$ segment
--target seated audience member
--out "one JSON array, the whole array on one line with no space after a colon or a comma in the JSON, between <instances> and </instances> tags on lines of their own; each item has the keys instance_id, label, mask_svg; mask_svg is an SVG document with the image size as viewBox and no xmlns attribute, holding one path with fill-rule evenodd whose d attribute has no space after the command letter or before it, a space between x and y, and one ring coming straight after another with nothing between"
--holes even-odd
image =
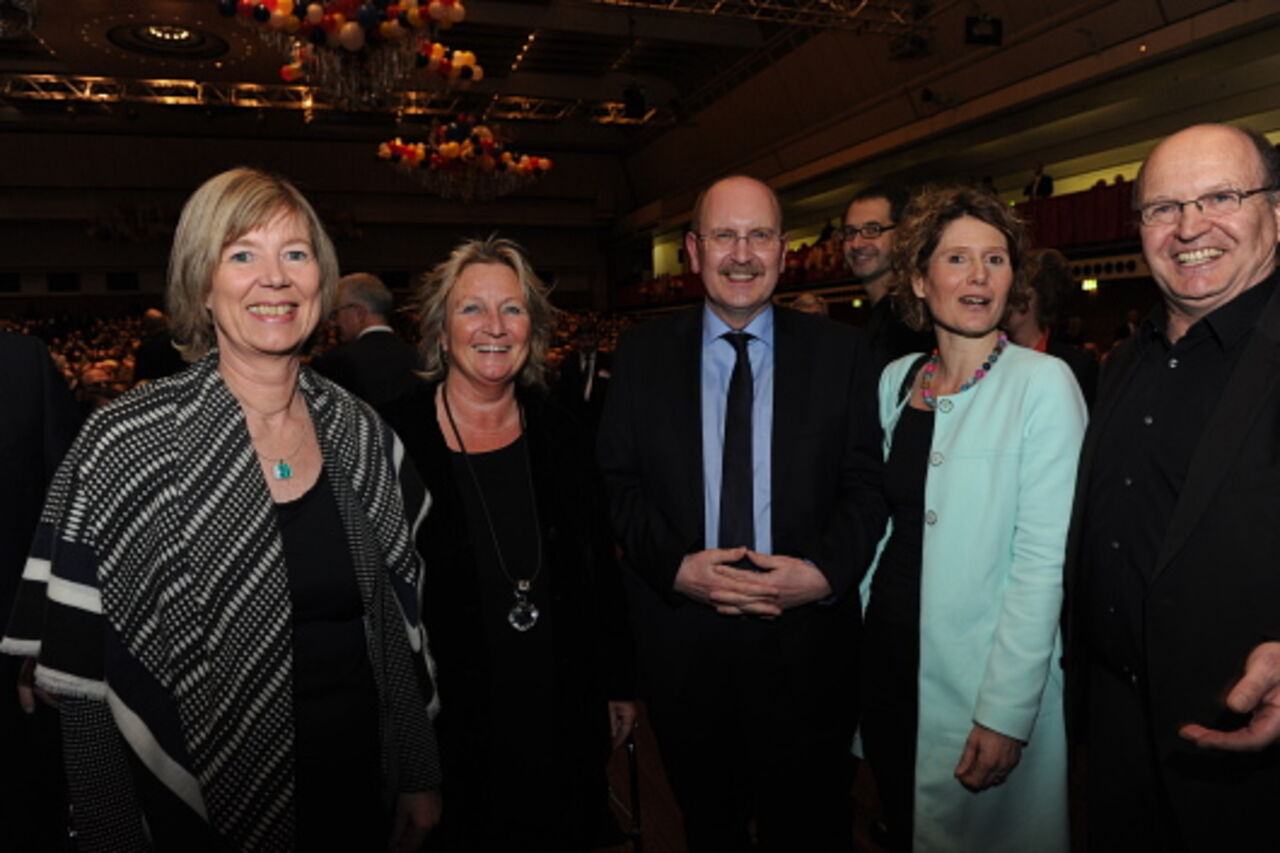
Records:
<instances>
[{"instance_id":1,"label":"seated audience member","mask_svg":"<svg viewBox=\"0 0 1280 853\"><path fill-rule=\"evenodd\" d=\"M413 371L420 369L421 362L414 348L400 339L389 324L394 303L392 294L380 279L369 273L356 273L342 277L338 283L336 304L332 311L332 322L338 333L341 344L318 358L311 364L315 370L371 404L378 405L407 392L413 385Z\"/></svg>"},{"instance_id":2,"label":"seated audience member","mask_svg":"<svg viewBox=\"0 0 1280 853\"><path fill-rule=\"evenodd\" d=\"M1064 254L1053 249L1041 249L1028 252L1026 277L1029 286L1025 293L1025 302L1011 304L1005 326L1011 340L1021 346L1047 353L1061 359L1068 364L1076 378L1087 404L1091 406L1096 392L1098 372L1098 363L1092 355L1079 348L1063 342L1053 330L1061 302L1076 286Z\"/></svg>"},{"instance_id":3,"label":"seated audience member","mask_svg":"<svg viewBox=\"0 0 1280 853\"><path fill-rule=\"evenodd\" d=\"M1024 287L1026 236L1008 207L980 189L929 190L913 199L897 229L891 295L908 326L933 330L938 344L930 356L906 356L888 365L880 379L880 415L886 441L885 492L893 515L877 560L862 586L865 609L862 740L881 795L893 851L944 850L956 853L1064 853L1068 849L1067 765L1058 625L1062 601L1062 566L1078 450L1085 423L1085 406L1070 371L1061 361L1009 343L998 327Z\"/></svg>"},{"instance_id":4,"label":"seated audience member","mask_svg":"<svg viewBox=\"0 0 1280 853\"><path fill-rule=\"evenodd\" d=\"M58 698L78 849L89 851L182 850L416 850L439 815L437 752L429 713L426 649L417 600L421 570L405 516L416 517L425 498L420 484L409 480L402 498L397 441L391 431L349 394L300 365L300 351L331 306L337 267L333 249L311 205L285 180L253 170L236 168L209 179L186 203L174 235L167 297L176 339L195 364L179 374L138 387L90 417L54 477L1 651L35 659L35 684Z\"/></svg>"},{"instance_id":5,"label":"seated audience member","mask_svg":"<svg viewBox=\"0 0 1280 853\"><path fill-rule=\"evenodd\" d=\"M173 343L166 316L159 309L151 308L143 313L142 324L144 336L135 353L135 366L133 378L135 382L150 381L179 372L187 365Z\"/></svg>"}]
</instances>

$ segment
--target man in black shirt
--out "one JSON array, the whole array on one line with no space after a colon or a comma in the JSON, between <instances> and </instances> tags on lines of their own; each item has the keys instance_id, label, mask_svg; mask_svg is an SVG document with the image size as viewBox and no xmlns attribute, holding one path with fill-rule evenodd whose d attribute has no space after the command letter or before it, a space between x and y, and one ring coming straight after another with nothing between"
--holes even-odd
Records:
<instances>
[{"instance_id":1,"label":"man in black shirt","mask_svg":"<svg viewBox=\"0 0 1280 853\"><path fill-rule=\"evenodd\" d=\"M1280 217L1280 157L1264 138L1225 126L1203 125L1179 132L1155 147L1133 186L1144 253L1164 300L1110 356L1082 456L1068 557L1068 700L1075 732L1087 741L1089 850L1236 850L1269 834L1280 789L1280 751L1269 747L1280 738L1280 422L1280 297L1275 269Z\"/></svg>"},{"instance_id":2,"label":"man in black shirt","mask_svg":"<svg viewBox=\"0 0 1280 853\"><path fill-rule=\"evenodd\" d=\"M911 330L894 313L891 300L886 298L891 283L890 258L894 241L894 230L908 201L908 194L904 188L889 185L867 187L855 195L848 205L840 233L845 260L852 274L863 286L872 304L871 314L866 330L873 355L879 368L905 354L932 350L934 344L933 336Z\"/></svg>"}]
</instances>

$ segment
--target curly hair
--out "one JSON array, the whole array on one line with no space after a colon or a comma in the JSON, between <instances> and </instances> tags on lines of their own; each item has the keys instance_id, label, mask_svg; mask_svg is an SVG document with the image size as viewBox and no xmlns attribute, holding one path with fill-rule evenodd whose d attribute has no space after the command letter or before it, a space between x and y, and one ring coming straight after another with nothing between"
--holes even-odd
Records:
<instances>
[{"instance_id":1,"label":"curly hair","mask_svg":"<svg viewBox=\"0 0 1280 853\"><path fill-rule=\"evenodd\" d=\"M924 299L917 297L912 288L913 279L927 277L929 264L947 226L960 218L969 217L991 225L1004 236L1014 277L1005 310L1027 306L1028 292L1024 264L1029 242L1024 225L1011 209L986 192L964 186L925 188L911 199L897 228L891 256L892 279L888 293L894 311L908 327L918 331L927 331L933 328L933 320Z\"/></svg>"},{"instance_id":2,"label":"curly hair","mask_svg":"<svg viewBox=\"0 0 1280 853\"><path fill-rule=\"evenodd\" d=\"M432 380L442 378L449 367L443 344L448 332L448 301L456 283L466 269L474 264L496 264L508 267L514 272L526 301L530 320L529 356L516 378L522 385L546 386L547 360L557 311L548 299L549 288L538 277L522 248L514 241L491 234L487 239L469 239L455 247L450 256L422 278L418 301L421 338L419 348L424 364L424 375Z\"/></svg>"},{"instance_id":3,"label":"curly hair","mask_svg":"<svg viewBox=\"0 0 1280 853\"><path fill-rule=\"evenodd\" d=\"M296 187L283 177L244 167L225 171L204 182L185 203L176 229L168 266L166 303L175 344L188 362L202 358L215 343L215 332L206 302L224 248L246 234L273 221L281 212L295 215L305 224L320 271L321 318L327 316L335 298L339 267L335 251L316 212Z\"/></svg>"}]
</instances>

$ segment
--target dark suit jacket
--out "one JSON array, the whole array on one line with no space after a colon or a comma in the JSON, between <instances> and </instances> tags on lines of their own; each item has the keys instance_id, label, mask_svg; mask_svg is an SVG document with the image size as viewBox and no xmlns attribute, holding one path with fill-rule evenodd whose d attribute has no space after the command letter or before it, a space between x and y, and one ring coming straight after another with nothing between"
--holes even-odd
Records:
<instances>
[{"instance_id":1,"label":"dark suit jacket","mask_svg":"<svg viewBox=\"0 0 1280 853\"><path fill-rule=\"evenodd\" d=\"M857 585L872 557L887 517L881 491L881 436L875 398L876 375L862 332L825 319L787 310L775 310L774 414L772 444L772 533L775 553L810 560L825 574L836 596L833 602L807 604L773 622L723 617L673 591L673 582L683 556L704 549L703 471L700 392L702 305L628 330L615 354L613 379L599 436L600 463L610 490L613 523L631 571L645 582L628 584L648 699L680 701L681 689L716 664L716 653L735 646L742 630L768 631L767 643L778 650L777 667L759 669L768 690L787 695L801 716L823 703L825 714L844 715L846 726L854 725L853 665L860 620Z\"/></svg>"},{"instance_id":2,"label":"dark suit jacket","mask_svg":"<svg viewBox=\"0 0 1280 853\"><path fill-rule=\"evenodd\" d=\"M603 799L605 763L609 749L606 701L634 699L634 657L600 479L583 429L544 393L520 388L539 518L543 531L544 566L550 581L554 663L546 677L554 686L555 732L528 731L529 738L552 739L566 780L585 788L580 796L589 799L596 784ZM484 780L476 778L493 735L490 718L489 655L480 613L481 591L466 515L451 456L436 419L435 384L419 379L408 394L379 408L381 413L400 436L433 501L416 539L426 567L422 612L438 670L442 709L436 722L445 766L445 797L455 784L483 790ZM578 808L567 813L587 821L598 814Z\"/></svg>"},{"instance_id":3,"label":"dark suit jacket","mask_svg":"<svg viewBox=\"0 0 1280 853\"><path fill-rule=\"evenodd\" d=\"M59 462L74 438L80 424L78 408L63 378L56 370L45 347L37 338L0 333L0 393L4 414L0 419L0 480L5 484L0 490L0 618L7 619L40 511L45 501L45 491Z\"/></svg>"},{"instance_id":4,"label":"dark suit jacket","mask_svg":"<svg viewBox=\"0 0 1280 853\"><path fill-rule=\"evenodd\" d=\"M589 375L580 363L580 354L572 350L562 362L553 393L562 406L571 412L593 431L597 427L602 414L611 376L612 357L610 353L599 351L595 353L594 375L590 398L584 401L583 397Z\"/></svg>"},{"instance_id":5,"label":"dark suit jacket","mask_svg":"<svg viewBox=\"0 0 1280 853\"><path fill-rule=\"evenodd\" d=\"M1235 729L1247 721L1224 708L1225 693L1237 681L1249 651L1264 639L1280 639L1280 292L1278 288L1260 317L1218 405L1196 447L1149 586L1144 609L1145 681L1139 684L1149 700L1160 769L1173 799L1173 810L1192 849L1237 849L1232 839L1257 839L1273 829L1275 804L1280 793L1280 748L1244 755L1201 750L1176 735L1179 726L1193 721L1215 728ZM1113 351L1104 370L1094 416L1084 442L1067 556L1068 705L1074 735L1085 735L1088 653L1083 620L1088 594L1081 539L1095 454L1117 400L1126 392L1137 361L1131 340Z\"/></svg>"},{"instance_id":6,"label":"dark suit jacket","mask_svg":"<svg viewBox=\"0 0 1280 853\"><path fill-rule=\"evenodd\" d=\"M312 366L315 370L375 406L389 401L408 392L415 382L413 371L421 369L421 362L415 350L390 331L373 331L363 335L356 340L333 349L315 360Z\"/></svg>"},{"instance_id":7,"label":"dark suit jacket","mask_svg":"<svg viewBox=\"0 0 1280 853\"><path fill-rule=\"evenodd\" d=\"M1057 357L1068 365L1076 379L1087 405L1092 408L1096 397L1099 369L1098 362L1089 352L1061 341L1056 334L1051 332L1046 350L1047 354Z\"/></svg>"},{"instance_id":8,"label":"dark suit jacket","mask_svg":"<svg viewBox=\"0 0 1280 853\"><path fill-rule=\"evenodd\" d=\"M0 615L0 625L7 622L51 477L79 428L80 412L62 376L56 371L43 344L37 338L0 333L0 484ZM21 660L0 654L0 684L5 692L0 702L0 752L6 756L6 769L0 772L0 801L5 803L7 845L16 850L56 849L66 841L66 806L56 712L41 706L33 717L22 713L11 693Z\"/></svg>"}]
</instances>

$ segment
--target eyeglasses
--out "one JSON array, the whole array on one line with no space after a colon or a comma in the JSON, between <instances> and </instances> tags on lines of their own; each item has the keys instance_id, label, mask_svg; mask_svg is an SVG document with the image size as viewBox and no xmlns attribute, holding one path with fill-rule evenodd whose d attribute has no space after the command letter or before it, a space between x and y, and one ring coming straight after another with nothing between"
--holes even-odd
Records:
<instances>
[{"instance_id":1,"label":"eyeglasses","mask_svg":"<svg viewBox=\"0 0 1280 853\"><path fill-rule=\"evenodd\" d=\"M345 303L334 308L330 313L330 318L335 318L339 315L341 311L351 308L357 307L358 303Z\"/></svg>"},{"instance_id":2,"label":"eyeglasses","mask_svg":"<svg viewBox=\"0 0 1280 853\"><path fill-rule=\"evenodd\" d=\"M761 228L749 230L746 234L740 234L729 229L717 229L707 233L696 234L697 239L705 243L710 243L717 249L723 251L732 251L740 240L745 240L752 250L759 251L773 248L780 236L776 230Z\"/></svg>"},{"instance_id":3,"label":"eyeglasses","mask_svg":"<svg viewBox=\"0 0 1280 853\"><path fill-rule=\"evenodd\" d=\"M842 241L847 242L853 240L855 236L860 235L866 239L877 239L883 232L894 229L897 224L883 224L873 222L860 225L846 225L836 230Z\"/></svg>"},{"instance_id":4,"label":"eyeglasses","mask_svg":"<svg viewBox=\"0 0 1280 853\"><path fill-rule=\"evenodd\" d=\"M1184 209L1188 205L1195 205L1202 214L1209 217L1220 217L1229 215L1239 210L1244 200L1256 194L1273 191L1276 187L1269 186L1245 191L1230 189L1217 190L1187 201L1164 200L1152 202L1140 206L1137 211L1143 225L1167 225L1174 224L1180 220Z\"/></svg>"}]
</instances>

